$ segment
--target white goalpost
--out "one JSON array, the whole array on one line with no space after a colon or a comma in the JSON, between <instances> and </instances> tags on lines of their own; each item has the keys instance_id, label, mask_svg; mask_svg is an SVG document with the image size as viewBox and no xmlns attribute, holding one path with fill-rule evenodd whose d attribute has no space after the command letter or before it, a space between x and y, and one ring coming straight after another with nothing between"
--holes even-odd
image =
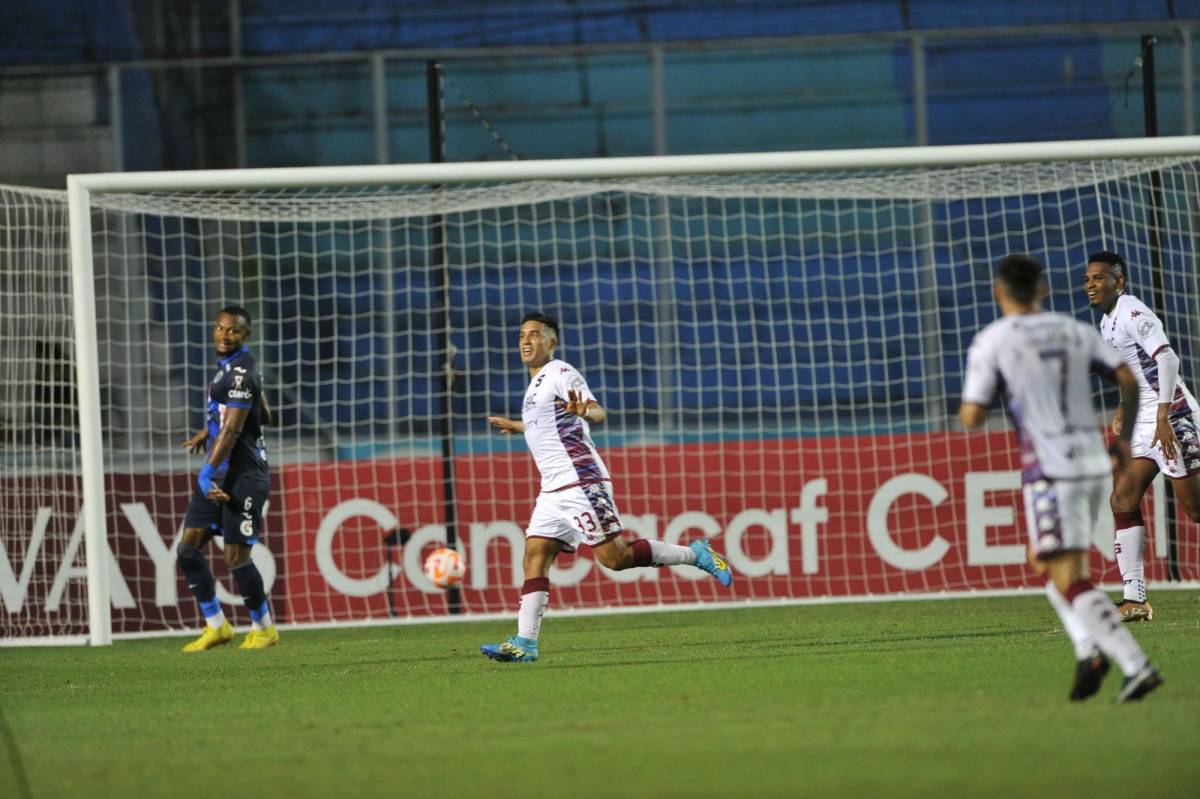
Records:
<instances>
[{"instance_id":1,"label":"white goalpost","mask_svg":"<svg viewBox=\"0 0 1200 799\"><path fill-rule=\"evenodd\" d=\"M997 313L990 296L991 267L1006 252L1028 251L1047 265L1053 308L1096 322L1079 286L1087 253L1112 248L1131 264L1131 288L1163 317L1187 380L1200 381L1200 137L789 153L70 176L67 193L1 191L4 315L14 321L3 365L9 386L32 368L47 390L62 382L62 364L73 374L71 431L53 441L13 434L5 443L7 510L0 552L4 640L90 640L192 629L200 617L175 567L174 549L200 461L178 445L198 425L213 356L210 327L217 309L236 302L252 312L252 348L278 423L265 431L273 477L265 540L254 552L281 623L318 625L486 616L515 610L523 530L537 493L536 471L522 441L494 434L486 415L516 416L528 378L516 354L515 332L526 311L549 312L563 327L559 355L581 370L610 416L593 434L614 478L615 498L629 534L678 541L711 537L738 574L731 592L684 569L605 571L585 552L560 560L552 574L552 611L601 612L1027 590L1034 582L1024 565L1015 442L999 410L984 433L966 434L955 421L967 343ZM1156 498L1146 568L1157 585L1200 580L1200 530ZM453 598L429 584L420 570L424 554L443 541L457 546L468 563L462 590ZM1095 573L1112 580L1111 519L1101 519L1092 556ZM49 394L15 395L7 410L29 428ZM227 613L246 621L215 547L209 550Z\"/></svg>"}]
</instances>

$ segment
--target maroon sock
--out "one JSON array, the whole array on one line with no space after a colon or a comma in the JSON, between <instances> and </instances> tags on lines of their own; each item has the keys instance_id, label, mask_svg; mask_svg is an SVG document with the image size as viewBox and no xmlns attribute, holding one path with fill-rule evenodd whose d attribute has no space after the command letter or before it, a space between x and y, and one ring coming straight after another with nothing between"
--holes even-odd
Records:
<instances>
[{"instance_id":1,"label":"maroon sock","mask_svg":"<svg viewBox=\"0 0 1200 799\"><path fill-rule=\"evenodd\" d=\"M538 578L529 578L524 581L521 590L521 595L540 591L544 591L548 592L550 585L548 577L542 577Z\"/></svg>"},{"instance_id":2,"label":"maroon sock","mask_svg":"<svg viewBox=\"0 0 1200 799\"><path fill-rule=\"evenodd\" d=\"M649 540L643 539L633 541L630 547L633 553L634 563L634 567L645 567L653 565L652 556L652 548Z\"/></svg>"}]
</instances>

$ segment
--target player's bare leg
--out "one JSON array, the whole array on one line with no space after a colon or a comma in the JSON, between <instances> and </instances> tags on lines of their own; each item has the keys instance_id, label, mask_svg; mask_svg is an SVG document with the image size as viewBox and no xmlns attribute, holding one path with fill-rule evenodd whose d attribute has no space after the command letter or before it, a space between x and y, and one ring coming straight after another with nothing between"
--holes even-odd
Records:
<instances>
[{"instance_id":1,"label":"player's bare leg","mask_svg":"<svg viewBox=\"0 0 1200 799\"><path fill-rule=\"evenodd\" d=\"M1128 630L1122 626L1107 596L1092 585L1088 578L1085 552L1071 551L1057 554L1045 559L1049 576L1054 588L1062 595L1083 632L1096 644L1106 657L1115 663L1126 676L1117 698L1118 702L1137 700L1163 683L1162 678ZM1103 674L1096 676L1096 689Z\"/></svg>"},{"instance_id":2,"label":"player's bare leg","mask_svg":"<svg viewBox=\"0 0 1200 799\"><path fill-rule=\"evenodd\" d=\"M481 653L492 659L504 662L535 662L538 658L538 641L541 623L549 598L549 572L557 555L562 551L563 545L561 541L550 538L528 537L525 541L523 563L524 579L521 594L517 634L500 644L485 644L480 647Z\"/></svg>"},{"instance_id":3,"label":"player's bare leg","mask_svg":"<svg viewBox=\"0 0 1200 799\"><path fill-rule=\"evenodd\" d=\"M1110 503L1114 518L1114 552L1124 586L1123 598L1118 605L1118 616L1125 622L1152 620L1153 610L1147 600L1144 569L1145 525L1140 508L1144 495L1158 472L1157 463L1138 457L1130 461L1126 468L1116 473Z\"/></svg>"},{"instance_id":4,"label":"player's bare leg","mask_svg":"<svg viewBox=\"0 0 1200 799\"><path fill-rule=\"evenodd\" d=\"M714 551L707 540L699 540L686 547L651 539L641 539L628 543L621 537L617 536L592 549L597 560L606 567L615 570L643 567L678 565L692 565L712 575L725 587L732 583L732 574L724 558Z\"/></svg>"}]
</instances>

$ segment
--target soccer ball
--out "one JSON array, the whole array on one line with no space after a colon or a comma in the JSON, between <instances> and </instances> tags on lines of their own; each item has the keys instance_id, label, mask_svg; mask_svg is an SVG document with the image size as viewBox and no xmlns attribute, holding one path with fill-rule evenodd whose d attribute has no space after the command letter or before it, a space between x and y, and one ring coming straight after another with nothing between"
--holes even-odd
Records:
<instances>
[{"instance_id":1,"label":"soccer ball","mask_svg":"<svg viewBox=\"0 0 1200 799\"><path fill-rule=\"evenodd\" d=\"M465 573L465 563L457 551L444 547L439 547L428 556L424 563L424 574L435 587L445 590L456 587L460 584Z\"/></svg>"}]
</instances>

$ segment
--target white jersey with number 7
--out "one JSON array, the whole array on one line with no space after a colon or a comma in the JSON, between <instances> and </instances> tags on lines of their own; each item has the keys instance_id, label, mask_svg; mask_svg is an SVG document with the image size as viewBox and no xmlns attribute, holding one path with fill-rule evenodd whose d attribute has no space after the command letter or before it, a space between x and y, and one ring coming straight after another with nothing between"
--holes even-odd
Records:
<instances>
[{"instance_id":1,"label":"white jersey with number 7","mask_svg":"<svg viewBox=\"0 0 1200 799\"><path fill-rule=\"evenodd\" d=\"M1095 329L1068 316L1051 312L1005 316L984 328L975 337L969 349L962 401L987 406L999 391L1017 430L1020 444L1023 482L1030 483L1042 479L1070 479L1107 476L1111 471L1096 412L1093 406L1091 373L1096 372L1110 379L1122 360L1119 354L1106 344Z\"/></svg>"}]
</instances>

